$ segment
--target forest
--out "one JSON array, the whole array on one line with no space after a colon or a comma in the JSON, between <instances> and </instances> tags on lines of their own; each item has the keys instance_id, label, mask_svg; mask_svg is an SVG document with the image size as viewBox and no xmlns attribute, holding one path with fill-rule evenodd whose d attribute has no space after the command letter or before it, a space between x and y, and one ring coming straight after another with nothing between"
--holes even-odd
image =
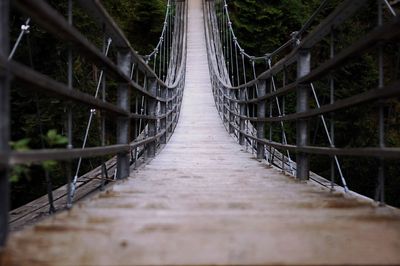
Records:
<instances>
[{"instance_id":1,"label":"forest","mask_svg":"<svg viewBox=\"0 0 400 266\"><path fill-rule=\"evenodd\" d=\"M289 39L291 33L299 29L318 7L322 1L316 0L284 0L280 1L236 0L227 2L234 30L241 44L248 54L261 55L273 51ZM14 85L11 92L11 145L14 150L66 147L66 107L58 101L30 91ZM158 41L163 24L166 5L166 0L102 0L103 4L121 28L139 55L145 55L151 52ZM37 69L59 81L67 82L67 45L56 39L36 25L33 20L28 33L15 54L15 60ZM16 208L46 193L47 185L45 175L50 177L53 188L66 184L65 165L59 162L50 161L39 165L19 165L13 168L11 176L11 198L12 208ZM357 147L378 146L377 115L377 106L365 105L338 113L331 119L335 121L335 144L339 147ZM336 85L335 98L341 99L376 86L378 77L377 62L377 53L372 51L356 59L344 68L334 73L333 77ZM340 157L343 173L350 189L374 199L377 179L378 160L373 158L356 157ZM371 18L371 14L376 14L376 2L371 0L366 8L367 12L362 12L335 33L336 49L340 49L367 29L375 27L377 23L376 17ZM73 56L73 83L84 91L92 93L98 78L99 70L96 66L87 62L82 57ZM397 99L385 103L385 142L388 147L398 147L400 143L400 106ZM395 206L400 206L400 166L396 160L387 160L385 164L385 173L386 203ZM74 26L86 34L87 38L101 48L103 41L102 33L89 16L76 5L74 9ZM400 42L385 45L384 51L385 83L396 80L400 77ZM82 143L86 125L81 122L87 119L88 111L75 108L73 114L73 144L78 148ZM330 177L330 158L326 156L313 156L311 162L311 170L324 177ZM17 38L21 27L27 18L15 10L11 12L11 47ZM312 135L312 144L327 144L320 121L315 118ZM100 121L99 117L94 122L88 141L88 146L100 145ZM318 98L322 104L329 102L329 82L325 80L316 85L320 88ZM84 173L97 166L102 158L85 159L80 173ZM312 51L313 57L328 57L328 43L324 43ZM67 5L65 0L51 0L48 2L61 13L66 15ZM334 9L340 0L329 1L328 7L316 18L315 25ZM289 143L295 143L296 134L294 125L287 125L286 130ZM108 99L115 97L112 92L116 84L111 80L107 86ZM288 111L295 109L295 99L289 97L286 101ZM113 143L113 133L106 136L107 143ZM256 69L259 74L266 69L261 63ZM390 14L385 10L385 18L390 20ZM115 50L111 49L111 57L115 57ZM273 132L279 137L280 131ZM108 125L111 132L115 129Z\"/></svg>"}]
</instances>

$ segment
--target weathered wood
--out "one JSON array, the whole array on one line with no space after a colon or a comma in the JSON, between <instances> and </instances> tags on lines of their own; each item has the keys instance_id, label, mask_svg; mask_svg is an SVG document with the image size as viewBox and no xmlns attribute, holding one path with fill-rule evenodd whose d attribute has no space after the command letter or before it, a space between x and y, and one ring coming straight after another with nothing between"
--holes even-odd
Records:
<instances>
[{"instance_id":1,"label":"weathered wood","mask_svg":"<svg viewBox=\"0 0 400 266\"><path fill-rule=\"evenodd\" d=\"M309 123L307 119L297 119L296 122L296 146L301 148L305 146L309 145L310 134ZM302 83L297 85L296 94L296 102L297 100L296 109L296 113L304 112L308 111L309 107L309 84L304 84ZM297 167L296 172L296 178L300 180L305 180L309 179L309 173L310 169L309 162L309 155L305 153L301 152L297 152L296 157L296 163ZM311 58L311 54L309 50L298 50L297 69L297 79L301 79L303 76L307 75L310 71Z\"/></svg>"},{"instance_id":2,"label":"weathered wood","mask_svg":"<svg viewBox=\"0 0 400 266\"><path fill-rule=\"evenodd\" d=\"M259 102L257 105L257 117L261 118L265 117L266 111L266 103L264 100L263 102ZM267 81L265 80L260 80L260 81L257 87L258 91L257 94L258 96L262 96L266 94ZM265 138L265 123L261 122L257 122L256 126L257 130L257 137L260 138ZM263 144L259 142L257 142L257 158L260 159L264 159L265 155L265 148Z\"/></svg>"},{"instance_id":3,"label":"weathered wood","mask_svg":"<svg viewBox=\"0 0 400 266\"><path fill-rule=\"evenodd\" d=\"M7 163L9 156L10 149L9 145L10 137L10 99L9 74L7 69L0 68L0 150L2 154L0 160L0 239L0 247L4 246L7 238L8 224L9 199L10 195L9 188L9 169ZM9 18L10 8L9 10L10 1L0 1L0 56L8 56L9 50Z\"/></svg>"},{"instance_id":4,"label":"weathered wood","mask_svg":"<svg viewBox=\"0 0 400 266\"><path fill-rule=\"evenodd\" d=\"M69 211L55 216L26 230L12 234L3 258L9 265L125 265L194 264L199 265L254 264L293 264L297 265L322 264L400 264L400 215L398 209L373 207L369 201L358 197L344 197L338 193L332 193L311 181L298 182L263 163L259 162L241 148L227 133L215 109L208 71L200 0L190 0L189 16L188 55L186 85L180 121L169 142L151 162L141 169L132 173L130 178Z\"/></svg>"},{"instance_id":5,"label":"weathered wood","mask_svg":"<svg viewBox=\"0 0 400 266\"><path fill-rule=\"evenodd\" d=\"M50 215L48 212L49 208L48 196L45 195L9 212L9 227L10 231L22 230L25 227L30 226L44 219ZM74 199L75 204L81 200L86 198L101 190L105 186L104 182L109 182L111 181L102 179L102 166L99 166L94 169L86 173L78 178L76 193ZM58 188L53 191L54 204L56 211L62 211L66 209L67 186L65 185ZM108 178L114 178L116 171L115 167L117 159L115 155L114 157L105 162L105 166ZM143 153L143 144L137 145L144 142L140 141L144 136L144 132L138 136L139 140L129 143L133 146L136 147L138 154ZM140 157L134 162L134 167L139 167L147 161L144 157Z\"/></svg>"},{"instance_id":6,"label":"weathered wood","mask_svg":"<svg viewBox=\"0 0 400 266\"><path fill-rule=\"evenodd\" d=\"M20 230L26 226L29 226L49 216L49 204L47 195L45 195L31 202L9 212L10 228L11 231ZM78 178L76 193L73 201L76 202L83 198L87 197L91 193L99 190L103 182L101 179L101 166L100 166ZM66 209L66 199L67 187L65 185L58 188L53 191L54 205L57 211L61 211ZM108 170L108 176L112 178L115 171L116 159L115 157L106 162L106 167Z\"/></svg>"},{"instance_id":7,"label":"weathered wood","mask_svg":"<svg viewBox=\"0 0 400 266\"><path fill-rule=\"evenodd\" d=\"M118 117L117 122L116 139L118 144L128 144L130 136L130 121L126 117ZM131 50L124 48L126 49L119 48L117 55L118 67L120 71L128 76L131 70L132 59ZM129 85L125 83L119 83L117 91L117 106L126 111L130 112L130 100ZM121 179L125 178L129 176L129 152L121 152L117 154L117 179Z\"/></svg>"}]
</instances>

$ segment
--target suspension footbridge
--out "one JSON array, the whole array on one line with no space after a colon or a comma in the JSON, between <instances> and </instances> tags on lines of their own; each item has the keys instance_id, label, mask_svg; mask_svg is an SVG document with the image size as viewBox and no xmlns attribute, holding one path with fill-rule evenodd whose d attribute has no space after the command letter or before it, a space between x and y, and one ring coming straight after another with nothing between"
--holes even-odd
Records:
<instances>
[{"instance_id":1,"label":"suspension footbridge","mask_svg":"<svg viewBox=\"0 0 400 266\"><path fill-rule=\"evenodd\" d=\"M74 191L80 191L73 178L67 183L66 199L71 208L9 235L7 242L7 217L2 220L2 240L6 244L1 254L1 265L166 265L291 264L295 265L400 264L400 211L384 204L384 192L378 185L377 202L350 191L340 170L338 180L326 181L308 170L309 153L332 155L333 167L340 168L339 155L378 156L383 159L400 157L398 148L375 147L353 148L335 148L328 131L331 147L309 146L306 119L357 104L399 95L397 83L364 93L356 99L346 99L308 110L308 95L301 90L316 92L311 81L343 63L345 58L366 49L369 44L395 38L400 35L400 19L380 25L365 37L311 71L309 48L329 33L332 28L357 11L364 1L344 1L304 39L294 38L279 50L291 49L288 55L276 63L272 62L273 54L258 59L267 61L267 70L249 82L244 72L246 56L250 58L248 67L251 71L257 58L246 54L234 34L226 3L222 1L185 0L169 3L162 37L154 52L142 59L135 52L99 1L77 1L94 14L94 18L105 25L105 33L117 44L118 52L116 64L92 45L60 15L43 1L17 0L15 5L51 33L68 42L104 68L104 73L118 80L117 104L112 104L55 81L3 56L9 50L2 48L1 61L2 72L25 84L117 117L117 144L92 148L10 152L2 141L2 162L6 169L20 163L52 159L66 160L74 158L115 154L118 155L90 174L106 181L115 175L115 182L86 200L73 203ZM278 96L297 89L297 113L285 115L285 110ZM297 62L298 78L284 80L281 88L277 87L274 79L285 67ZM297 120L298 139L296 145L288 144L282 121ZM269 122L275 122L283 131L280 143L267 137ZM6 41L7 20L7 15L2 20L1 40ZM0 79L3 94L9 87L9 78ZM2 100L2 112L9 114L4 104L9 100L5 96ZM0 6L3 14L9 6L4 0ZM9 172L2 169L3 184ZM130 100L128 90L135 92ZM267 109L277 106L275 113Z\"/></svg>"}]
</instances>

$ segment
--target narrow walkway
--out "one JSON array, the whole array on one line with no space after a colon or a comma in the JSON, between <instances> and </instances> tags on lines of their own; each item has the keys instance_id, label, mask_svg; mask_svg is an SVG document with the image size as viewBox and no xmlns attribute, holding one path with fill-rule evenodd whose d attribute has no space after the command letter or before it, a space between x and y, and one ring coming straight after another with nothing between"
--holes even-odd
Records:
<instances>
[{"instance_id":1,"label":"narrow walkway","mask_svg":"<svg viewBox=\"0 0 400 266\"><path fill-rule=\"evenodd\" d=\"M128 180L66 212L55 216L29 229L12 235L9 244L7 258L16 265L91 265L218 264L352 264L400 263L400 217L396 211L387 208L375 209L368 203L353 199L346 199L312 184L299 183L254 159L251 154L244 152L226 132L216 112L211 92L205 46L201 0L190 0L189 9L187 80L181 117L175 133L168 144L155 159L142 169L133 173Z\"/></svg>"}]
</instances>

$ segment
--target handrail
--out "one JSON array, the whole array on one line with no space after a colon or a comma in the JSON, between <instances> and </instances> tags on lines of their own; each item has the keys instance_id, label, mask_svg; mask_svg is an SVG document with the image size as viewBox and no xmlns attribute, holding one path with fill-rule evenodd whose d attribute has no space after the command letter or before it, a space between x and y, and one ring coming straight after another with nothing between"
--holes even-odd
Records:
<instances>
[{"instance_id":1,"label":"handrail","mask_svg":"<svg viewBox=\"0 0 400 266\"><path fill-rule=\"evenodd\" d=\"M366 3L367 0L354 1L352 0L346 0L328 17L315 29L308 34L289 54L274 64L273 68L269 70L265 71L260 74L255 78L249 81L238 86L229 86L225 83L222 84L229 89L240 89L252 86L256 84L259 80L268 78L271 75L273 75L281 71L283 68L296 62L296 56L299 50L304 49L308 49L316 43L323 39L330 31L333 28L339 23L349 17ZM271 60L271 54L275 54L279 51L293 43L292 40L290 40L274 51L264 57L259 57L262 59ZM254 60L256 57L249 56L249 58ZM320 5L324 7L325 2ZM297 32L295 35L297 36Z\"/></svg>"},{"instance_id":2,"label":"handrail","mask_svg":"<svg viewBox=\"0 0 400 266\"><path fill-rule=\"evenodd\" d=\"M95 108L107 111L112 113L116 115L129 116L129 112L110 103L104 102L78 90L70 90L67 86L33 70L19 63L12 61L8 61L7 59L0 57L0 67L5 68L7 67L10 72L13 76L16 79L20 82L29 85L32 89L36 89L39 91L46 91L55 95L61 98L64 98L68 100L72 100L86 105L91 108Z\"/></svg>"},{"instance_id":3,"label":"handrail","mask_svg":"<svg viewBox=\"0 0 400 266\"><path fill-rule=\"evenodd\" d=\"M282 95L294 90L298 84L303 83L311 82L327 74L329 71L342 65L350 58L359 54L368 49L371 49L381 41L388 41L397 37L400 36L400 34L397 29L400 27L400 19L398 18L389 23L375 29L346 49L342 51L333 58L328 60L305 76L300 78L292 83L288 84L284 87L279 89L275 92L264 96L255 98L245 101L247 103L255 103L276 96ZM252 82L236 87L230 87L227 89L232 89L234 90L249 87L255 84L262 79L267 79L279 72L282 62L277 62L277 69L268 70L264 72Z\"/></svg>"},{"instance_id":4,"label":"handrail","mask_svg":"<svg viewBox=\"0 0 400 266\"><path fill-rule=\"evenodd\" d=\"M151 53L144 56L144 57L147 61L149 60L156 54L158 50L161 46L164 40L166 34L167 28L168 19L168 15L170 15L171 3L171 1L169 0L167 2L167 9L166 9L164 21L163 26L158 43L157 44Z\"/></svg>"},{"instance_id":5,"label":"handrail","mask_svg":"<svg viewBox=\"0 0 400 266\"><path fill-rule=\"evenodd\" d=\"M109 145L111 146L93 147L83 149L79 148L69 149L44 149L38 150L36 149L27 151L19 152L12 152L9 160L9 164L14 165L27 163L40 162L48 160L64 160L73 159L77 157L88 157L101 156L110 154L114 154L122 152L127 152L131 149L129 145Z\"/></svg>"},{"instance_id":6,"label":"handrail","mask_svg":"<svg viewBox=\"0 0 400 266\"><path fill-rule=\"evenodd\" d=\"M141 71L145 72L148 77L155 77L161 86L168 87L172 89L176 88L177 82L170 86L164 83L142 58L134 49L122 31L117 25L113 19L108 13L99 0L78 0L78 2L81 6L87 10L89 14L93 17L100 27L105 23L105 30L116 43L117 47L128 48L132 52L133 60L138 66ZM168 16L171 11L171 5L170 0L168 0L167 5L167 9L165 15L162 32L160 38L164 36L166 29L166 23ZM156 48L159 47L162 40L160 39L156 46ZM145 59L149 56L144 56ZM182 69L178 72L181 73ZM176 79L179 80L180 76Z\"/></svg>"},{"instance_id":7,"label":"handrail","mask_svg":"<svg viewBox=\"0 0 400 266\"><path fill-rule=\"evenodd\" d=\"M384 158L400 158L400 147L384 147L384 131L385 117L383 111L383 101L400 96L400 80L393 81L389 84L384 84L383 73L383 45L400 37L400 21L398 16L389 9L394 18L382 23L382 10L388 3L382 0L377 0L379 23L374 29L368 31L359 39L354 41L335 55L333 30L356 14L366 4L366 0L356 1L344 0L325 18L317 25L311 28L317 16L324 8L328 1L323 1L319 7L305 23L300 31L293 33L293 38L277 49L279 53L292 46L291 50L280 60L272 64L272 55L268 54L259 58L248 55L244 52L239 44L231 24L225 0L218 1L203 1L205 21L204 23L210 73L216 107L227 130L237 138L240 144L245 144L247 139L256 151L258 159L266 159L270 164L274 164L285 172L295 168L297 179L309 179L309 154L325 155L331 157L331 184L333 189L335 180L335 167L340 174L340 180L346 193L347 184L337 156L350 156L373 157L380 159L380 166L376 200L384 204L383 171ZM312 82L327 78L330 80L331 98L334 96L335 83L330 73L347 65L350 60L374 49L378 49L379 63L379 85L375 88L335 101L332 98L330 103L320 105ZM379 106L379 135L380 143L378 147L335 147L333 132L335 123L329 122L330 130L323 115L329 114L331 118L335 112L372 102ZM324 124L325 134L329 142L328 146L309 146L309 128L308 119L320 117ZM316 64L315 68L311 68L311 49L330 34L330 58ZM287 144L284 121L296 122L296 144ZM292 113L285 113L285 96L295 92L297 99L296 111ZM266 60L267 69L256 76L253 62L260 59ZM272 149L280 149L282 163L277 163L270 157ZM297 66L297 78L287 81L286 71L290 66L292 70ZM280 123L280 142L275 141L273 131L274 123ZM308 94L312 88L317 108L310 109ZM224 21L218 21L216 8L222 3L225 12L219 19ZM296 164L290 163L289 151L296 153ZM225 37L225 25L230 31L231 37ZM275 79L279 74L282 85L276 85ZM250 67L246 69L245 59L246 55L250 61ZM251 71L252 79L246 79L247 71ZM243 73L243 78L238 74Z\"/></svg>"},{"instance_id":8,"label":"handrail","mask_svg":"<svg viewBox=\"0 0 400 266\"><path fill-rule=\"evenodd\" d=\"M21 12L29 16L27 22L36 23L48 32L68 44L69 52L73 48L82 56L99 67L101 72L94 96L81 91L70 82L65 84L15 61L0 47L0 83L1 93L6 92L11 81L24 84L35 92L48 94L55 98L64 100L67 106L72 102L86 106L91 112L82 148L53 149L49 148L24 151L9 151L8 136L6 141L0 140L0 170L9 168L17 164L35 163L50 160L68 161L79 158L79 166L82 158L116 155L116 162L111 166L115 171L114 178L119 179L126 178L129 174L129 166L137 160L137 149L141 148L141 153L147 153L148 158L154 157L159 146L166 143L173 133L180 114L182 95L185 84L186 52L187 46L187 1L177 1L172 5L168 1L166 16L164 20L162 36L166 33L167 26L165 22L168 21L168 31L174 30L174 35L169 36L168 42L159 42L156 46L162 45L166 56L162 66L165 71L161 78L134 49L118 25L98 0L77 1L103 30L105 40L109 39L107 49L112 44L117 53L116 63L107 56L107 52L102 52L72 25L72 0L68 0L69 13L68 20L43 0L32 1L26 0L11 1ZM90 127L90 123L97 109L101 111L103 131L101 145L96 147L86 147L86 140ZM116 143L105 144L105 116L112 118L117 130ZM107 102L105 92L107 86L104 76L117 82L116 103ZM67 171L68 195L67 207L71 206L79 171L78 165L75 178L71 180L71 170ZM1 41L9 39L8 17L4 16L0 20L0 26L4 26L8 29L0 32ZM9 131L3 131L9 128L9 112L2 112L2 134L9 135ZM0 246L4 244L7 227L0 223ZM0 5L0 14L9 12L9 0ZM18 46L24 34L30 33L24 30L13 49L13 53L17 51ZM0 219L7 219L8 210L0 209ZM8 180L8 171L0 173L0 180ZM9 105L7 97L1 99L2 107ZM72 81L72 67L68 68L69 81ZM135 132L130 132L131 123L135 125ZM72 123L68 123L68 132L72 132ZM99 96L101 85L103 89L102 100ZM172 22L171 12L175 12L175 18ZM4 189L4 183L0 183L0 189ZM134 98L131 102L130 93ZM132 153L136 154L134 159Z\"/></svg>"}]
</instances>

